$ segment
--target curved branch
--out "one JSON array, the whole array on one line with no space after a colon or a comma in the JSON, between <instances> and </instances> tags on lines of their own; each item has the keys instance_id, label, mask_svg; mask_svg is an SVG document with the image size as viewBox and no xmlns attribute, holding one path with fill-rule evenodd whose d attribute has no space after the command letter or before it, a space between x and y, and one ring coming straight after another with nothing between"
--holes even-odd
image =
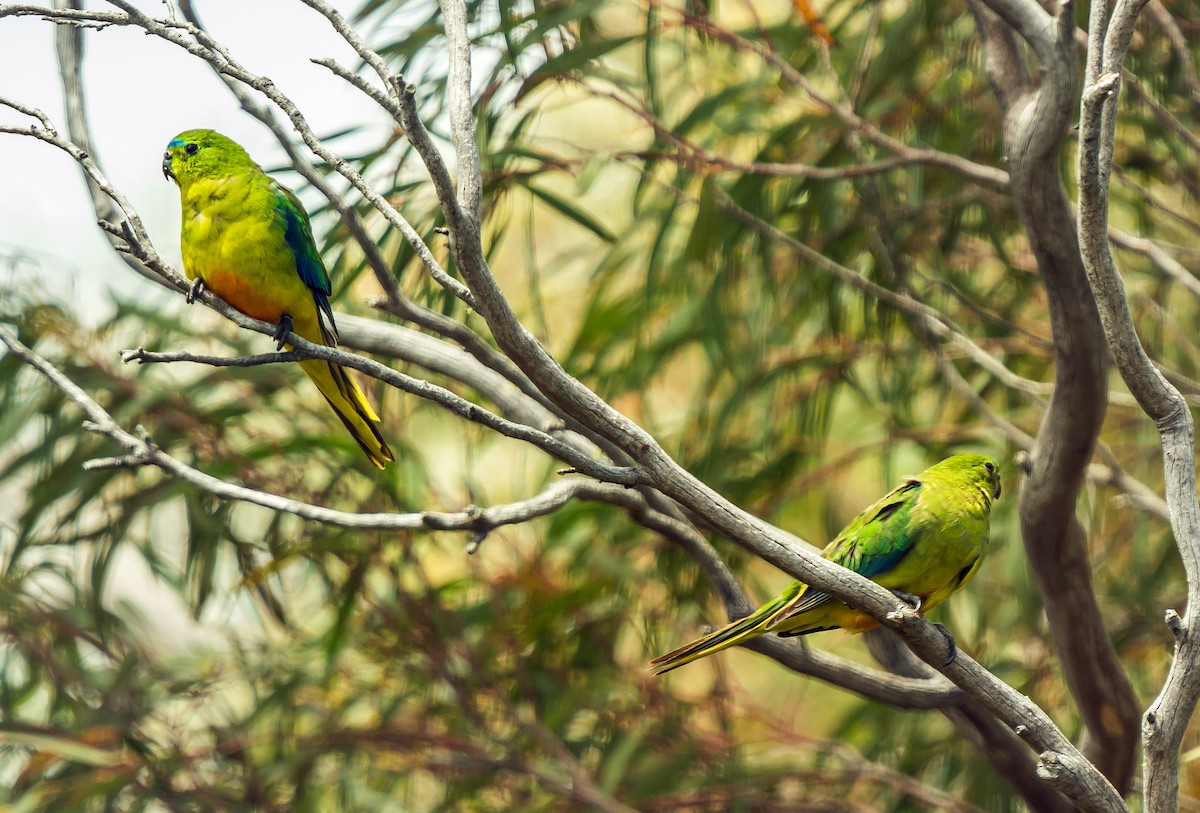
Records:
<instances>
[{"instance_id":1,"label":"curved branch","mask_svg":"<svg viewBox=\"0 0 1200 813\"><path fill-rule=\"evenodd\" d=\"M1185 400L1154 366L1138 338L1108 240L1108 187L1115 136L1116 102L1121 68L1136 19L1146 0L1118 1L1105 31L1105 3L1094 2L1089 31L1087 84L1081 99L1079 165L1079 227L1082 238L1082 255L1114 361L1126 385L1159 430L1164 462L1166 498L1177 546L1184 565L1188 588L1188 607L1181 624L1175 619L1175 655L1161 692L1147 710L1143 722L1145 809L1150 813L1163 813L1177 809L1180 743L1200 695L1200 510L1196 496L1194 424Z\"/></svg>"},{"instance_id":2,"label":"curved branch","mask_svg":"<svg viewBox=\"0 0 1200 813\"><path fill-rule=\"evenodd\" d=\"M1023 542L1043 599L1055 648L1087 729L1083 751L1122 794L1129 790L1137 744L1138 703L1106 630L1093 587L1084 531L1074 511L1105 414L1107 390L1104 334L1080 256L1072 212L1059 175L1060 150L1074 109L1077 56L1070 2L1059 5L1057 19L1031 2L976 0L971 4L987 50L987 66L994 86L1002 81L992 55L1004 65L1012 60L1012 28L1035 50L1041 65L1041 86L1007 100L1004 134L1015 203L1045 285L1055 352L1055 387L1027 461L1019 508Z\"/></svg>"},{"instance_id":3,"label":"curved branch","mask_svg":"<svg viewBox=\"0 0 1200 813\"><path fill-rule=\"evenodd\" d=\"M1120 797L1100 773L1094 770L1036 705L989 673L964 654L946 666L946 643L934 626L907 607L898 608L895 598L877 585L792 544L787 537L728 502L683 469L660 448L655 439L565 372L516 318L489 270L480 245L478 227L458 209L457 201L441 201L454 239L452 245L459 265L498 344L553 401L578 420L609 438L635 461L653 485L682 504L721 533L812 586L825 590L897 630L917 655L941 671L976 700L1012 726L1024 726L1029 741L1044 752L1045 761L1060 753L1076 773L1049 777L1056 785L1071 791L1076 801L1089 810L1124 810ZM467 60L466 9L462 0L440 0L453 59ZM478 161L474 130L458 125L453 128L454 143L460 164ZM464 65L450 84L451 109L470 108L469 70ZM440 156L421 155L427 163L440 161Z\"/></svg>"},{"instance_id":4,"label":"curved branch","mask_svg":"<svg viewBox=\"0 0 1200 813\"><path fill-rule=\"evenodd\" d=\"M985 759L1018 792L1030 809L1042 813L1070 813L1077 808L1063 795L1037 776L1037 762L1018 734L1003 725L995 717L969 702L958 702L939 710L964 737L974 743ZM866 632L866 642L871 653L879 662L897 674L912 678L927 677L931 671L928 666L915 659L910 651L889 631L878 629Z\"/></svg>"},{"instance_id":5,"label":"curved branch","mask_svg":"<svg viewBox=\"0 0 1200 813\"><path fill-rule=\"evenodd\" d=\"M82 74L83 32L79 28L68 26L55 26L55 43L64 95L68 138L85 153L94 157L96 153L87 119ZM83 176L98 219L114 223L120 221L120 211L98 181L84 169ZM155 282L171 288L170 283L155 270L126 253L125 260L138 273ZM55 0L55 8L77 8L80 0ZM106 236L118 252L123 242L119 236L106 231Z\"/></svg>"},{"instance_id":6,"label":"curved branch","mask_svg":"<svg viewBox=\"0 0 1200 813\"><path fill-rule=\"evenodd\" d=\"M723 499L672 460L651 436L565 372L516 318L490 272L481 250L476 201L482 190L476 182L478 155L470 119L469 46L464 3L448 0L443 5L452 61L458 63L452 73L450 106L455 139L463 200L441 200L452 232L452 247L470 291L502 350L521 366L532 382L564 412L618 447L639 465L639 474L724 535L799 578L842 599L898 630L909 646L929 664L943 664L947 653L944 638L933 626L874 583L821 559L813 552L795 545L791 536L769 526ZM977 702L1011 726L1023 728L1028 742L1042 752L1044 762L1071 766L1070 772L1055 777L1059 786L1072 789L1079 804L1090 810L1120 810L1120 799L1037 706L979 666L963 653L956 661L939 669ZM394 226L405 227L404 219L348 165L313 138L297 108L266 79L246 72L201 31L175 21L153 21L122 0L114 0L126 14L48 12L28 6L0 5L0 16L12 13L136 25L176 44L265 94L287 114L312 150L351 182ZM325 359L329 350L295 343L304 351ZM369 362L353 356L346 364L361 369ZM438 163L423 155L431 170ZM261 329L244 319L238 323Z\"/></svg>"}]
</instances>

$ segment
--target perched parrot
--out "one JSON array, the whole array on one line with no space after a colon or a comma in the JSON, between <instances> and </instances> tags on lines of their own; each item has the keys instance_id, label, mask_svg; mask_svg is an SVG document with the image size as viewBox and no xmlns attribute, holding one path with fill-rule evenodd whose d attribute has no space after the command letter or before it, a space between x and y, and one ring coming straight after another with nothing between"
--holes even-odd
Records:
<instances>
[{"instance_id":1,"label":"perched parrot","mask_svg":"<svg viewBox=\"0 0 1200 813\"><path fill-rule=\"evenodd\" d=\"M995 460L978 454L961 454L946 459L905 482L861 513L821 552L823 557L873 580L920 609L931 609L962 588L977 572L989 545L989 518L993 500L1000 498L1001 484ZM827 594L796 581L775 598L751 614L650 662L654 674L660 674L771 631L787 637L837 628L860 632L877 625L875 620Z\"/></svg>"},{"instance_id":2,"label":"perched parrot","mask_svg":"<svg viewBox=\"0 0 1200 813\"><path fill-rule=\"evenodd\" d=\"M279 325L275 336L281 348L289 330L313 343L337 346L338 335L330 304L331 282L314 242L308 215L294 193L268 176L235 141L209 129L196 129L182 132L168 143L162 165L164 176L178 183L182 207L182 253L185 272L194 283L188 302L204 286L245 315ZM382 469L394 457L379 430L380 419L355 380L341 366L315 358L298 362L374 465Z\"/></svg>"}]
</instances>

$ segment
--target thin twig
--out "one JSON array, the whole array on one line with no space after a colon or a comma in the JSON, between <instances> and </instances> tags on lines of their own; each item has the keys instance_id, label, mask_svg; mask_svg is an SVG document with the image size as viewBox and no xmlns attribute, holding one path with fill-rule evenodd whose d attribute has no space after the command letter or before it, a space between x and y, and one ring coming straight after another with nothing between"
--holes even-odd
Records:
<instances>
[{"instance_id":1,"label":"thin twig","mask_svg":"<svg viewBox=\"0 0 1200 813\"><path fill-rule=\"evenodd\" d=\"M477 423L507 437L527 442L574 467L579 472L602 481L631 486L639 481L640 476L635 469L603 464L583 454L577 449L538 429L507 420L437 385L399 372L372 360L331 347L312 343L294 334L289 334L285 339L294 349L289 353L274 353L236 359L200 355L181 351L165 353L150 352L140 348L126 351L121 355L124 362L152 363L189 362L223 366L251 366L310 358L318 358L355 369L405 392L430 401L467 420ZM255 329L270 335L274 330L267 323L250 320Z\"/></svg>"},{"instance_id":2,"label":"thin twig","mask_svg":"<svg viewBox=\"0 0 1200 813\"><path fill-rule=\"evenodd\" d=\"M603 485L577 478L555 483L537 496L511 504L449 512L426 511L411 513L351 513L305 503L220 480L179 461L156 446L148 435L132 433L122 428L106 410L52 364L22 343L6 328L0 326L0 340L12 354L39 372L84 412L87 430L106 436L127 450L127 456L96 460L91 468L154 465L169 474L221 499L245 502L332 526L365 530L421 530L489 532L499 527L525 522L557 511L589 488L593 494L603 492ZM186 354L155 354L129 350L127 360L150 361L185 360L219 364L229 362L234 366L244 366L241 362L268 363L299 354L284 353L241 359L219 359L208 357L190 357ZM624 492L624 487L613 485L616 492Z\"/></svg>"}]
</instances>

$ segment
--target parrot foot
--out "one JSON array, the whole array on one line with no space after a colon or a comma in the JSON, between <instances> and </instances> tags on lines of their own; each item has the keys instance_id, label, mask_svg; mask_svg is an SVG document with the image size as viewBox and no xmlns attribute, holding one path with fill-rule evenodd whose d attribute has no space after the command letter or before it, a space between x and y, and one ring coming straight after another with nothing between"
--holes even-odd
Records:
<instances>
[{"instance_id":1,"label":"parrot foot","mask_svg":"<svg viewBox=\"0 0 1200 813\"><path fill-rule=\"evenodd\" d=\"M892 594L901 601L908 605L915 611L920 611L923 601L919 596L899 590L891 590Z\"/></svg>"},{"instance_id":2,"label":"parrot foot","mask_svg":"<svg viewBox=\"0 0 1200 813\"><path fill-rule=\"evenodd\" d=\"M202 278L196 277L186 295L185 300L188 305L192 304L196 301L197 297L205 291L206 287Z\"/></svg>"},{"instance_id":3,"label":"parrot foot","mask_svg":"<svg viewBox=\"0 0 1200 813\"><path fill-rule=\"evenodd\" d=\"M283 314L272 337L275 341L277 345L277 351L283 351L287 336L293 331L293 318L288 314Z\"/></svg>"},{"instance_id":4,"label":"parrot foot","mask_svg":"<svg viewBox=\"0 0 1200 813\"><path fill-rule=\"evenodd\" d=\"M942 635L948 647L948 659L944 665L948 666L956 660L957 656L957 648L955 640L953 636L950 632L943 624L934 622L934 626Z\"/></svg>"}]
</instances>

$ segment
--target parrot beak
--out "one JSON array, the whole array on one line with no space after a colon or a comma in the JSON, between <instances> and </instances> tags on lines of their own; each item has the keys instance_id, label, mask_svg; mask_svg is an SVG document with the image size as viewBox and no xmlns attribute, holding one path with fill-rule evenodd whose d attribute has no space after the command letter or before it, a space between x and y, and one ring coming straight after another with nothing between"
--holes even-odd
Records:
<instances>
[{"instance_id":1,"label":"parrot beak","mask_svg":"<svg viewBox=\"0 0 1200 813\"><path fill-rule=\"evenodd\" d=\"M995 483L995 487L993 495L993 499L999 500L1002 490L1001 482L997 476Z\"/></svg>"},{"instance_id":2,"label":"parrot beak","mask_svg":"<svg viewBox=\"0 0 1200 813\"><path fill-rule=\"evenodd\" d=\"M169 151L164 153L162 168L163 174L165 179L170 180L175 179L175 176L171 169L172 163L172 155Z\"/></svg>"}]
</instances>

